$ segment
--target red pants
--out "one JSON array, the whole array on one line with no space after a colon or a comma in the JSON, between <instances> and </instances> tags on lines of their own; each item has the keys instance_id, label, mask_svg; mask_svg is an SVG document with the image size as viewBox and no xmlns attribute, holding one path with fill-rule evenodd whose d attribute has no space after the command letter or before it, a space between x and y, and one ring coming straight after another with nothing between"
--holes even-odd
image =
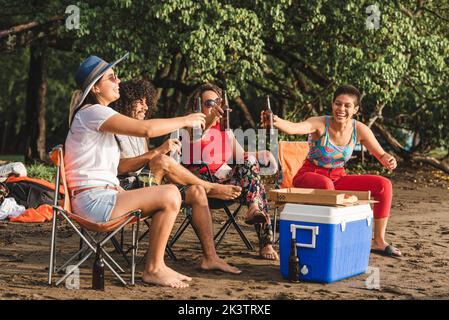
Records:
<instances>
[{"instance_id":1,"label":"red pants","mask_svg":"<svg viewBox=\"0 0 449 320\"><path fill-rule=\"evenodd\" d=\"M294 187L319 189L340 190L367 191L371 191L371 195L373 199L380 202L374 204L374 219L388 218L391 205L392 197L392 185L390 180L384 177L375 175L347 175L343 167L328 169L316 166L307 160L303 166L294 177L293 182Z\"/></svg>"}]
</instances>

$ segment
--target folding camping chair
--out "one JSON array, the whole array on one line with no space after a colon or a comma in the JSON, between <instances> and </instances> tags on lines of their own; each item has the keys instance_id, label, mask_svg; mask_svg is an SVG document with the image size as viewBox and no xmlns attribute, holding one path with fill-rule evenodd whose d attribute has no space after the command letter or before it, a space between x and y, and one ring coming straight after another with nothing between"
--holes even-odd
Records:
<instances>
[{"instance_id":1,"label":"folding camping chair","mask_svg":"<svg viewBox=\"0 0 449 320\"><path fill-rule=\"evenodd\" d=\"M228 231L232 224L248 250L254 250L253 246L246 236L241 228L237 223L236 218L240 211L243 206L239 203L234 200L228 200L212 199L208 198L209 209L223 209L227 215L227 220L217 233L215 234L214 238L216 249L220 245L225 235ZM191 224L192 220L192 213L191 208L184 208L185 216L183 221L169 242L168 246L172 249L174 245L187 228ZM208 179L211 182L216 182L215 178L212 174L209 167L206 163L201 163L202 166L206 167L207 171ZM232 213L229 207L237 202L238 206Z\"/></svg>"},{"instance_id":2,"label":"folding camping chair","mask_svg":"<svg viewBox=\"0 0 449 320\"><path fill-rule=\"evenodd\" d=\"M309 147L308 142L304 141L279 141L278 146L279 165L278 178L275 183L276 189L283 188L288 188L292 187L293 183L293 179L295 175L302 166L304 162L307 157L309 151ZM278 207L275 206L273 229L274 239L276 236L276 232L278 211ZM273 240L277 243L276 239Z\"/></svg>"},{"instance_id":3,"label":"folding camping chair","mask_svg":"<svg viewBox=\"0 0 449 320\"><path fill-rule=\"evenodd\" d=\"M132 224L131 271L130 269L131 283L134 286L135 278L135 259L138 247L138 238L139 224L141 217L141 211L137 210L127 213L120 217L116 218L104 223L94 223L87 220L76 214L71 211L70 196L67 185L65 174L63 155L63 148L61 144L52 150L50 157L57 169L56 179L55 198L53 209L53 214L48 281L51 286L53 273L58 273L70 264L77 256L82 258L76 265L66 272L66 274L56 282L56 286L60 284L94 253L96 253L97 247L101 252L105 264L120 281L124 285L128 284L119 274L115 269L116 267L121 273L125 272L122 267L118 264L104 248L106 243L111 239L128 224ZM78 234L85 245L59 268L56 267L57 218L62 216L73 229ZM108 233L102 240L98 241L88 232ZM60 205L58 189L61 184L65 196ZM79 228L75 225L74 220L79 226Z\"/></svg>"}]
</instances>

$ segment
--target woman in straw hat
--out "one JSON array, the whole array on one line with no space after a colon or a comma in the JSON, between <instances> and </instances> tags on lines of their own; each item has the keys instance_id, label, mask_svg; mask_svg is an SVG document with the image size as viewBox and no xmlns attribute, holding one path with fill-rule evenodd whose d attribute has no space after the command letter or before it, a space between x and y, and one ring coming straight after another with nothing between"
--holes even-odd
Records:
<instances>
[{"instance_id":1,"label":"woman in straw hat","mask_svg":"<svg viewBox=\"0 0 449 320\"><path fill-rule=\"evenodd\" d=\"M143 281L147 283L178 288L188 287L187 282L192 279L177 272L165 265L164 254L167 242L181 204L181 197L177 188L173 185L156 186L127 191L120 188L117 176L117 171L120 155L119 146L114 134L128 135L149 138L166 134L183 127L205 126L204 114L193 114L188 116L169 119L138 120L119 114L107 105L119 98L119 78L112 68L129 55L127 54L113 63L108 63L96 56L91 56L82 62L75 77L79 89L72 96L69 124L70 128L65 145L65 158L66 174L74 212L96 223L106 222L132 210L141 209L143 216L151 216L152 220L149 241L149 250L143 274Z\"/></svg>"}]
</instances>

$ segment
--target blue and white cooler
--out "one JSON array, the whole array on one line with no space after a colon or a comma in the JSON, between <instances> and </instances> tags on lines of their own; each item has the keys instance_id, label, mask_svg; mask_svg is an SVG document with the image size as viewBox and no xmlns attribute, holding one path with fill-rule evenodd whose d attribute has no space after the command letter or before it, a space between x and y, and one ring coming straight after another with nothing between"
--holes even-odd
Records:
<instances>
[{"instance_id":1,"label":"blue and white cooler","mask_svg":"<svg viewBox=\"0 0 449 320\"><path fill-rule=\"evenodd\" d=\"M360 274L365 272L368 266L372 234L372 210L369 204L365 204L341 207L287 203L280 215L280 264L282 276L288 278L288 268L293 232L296 239L296 244L300 267L299 281L304 281L329 283Z\"/></svg>"}]
</instances>

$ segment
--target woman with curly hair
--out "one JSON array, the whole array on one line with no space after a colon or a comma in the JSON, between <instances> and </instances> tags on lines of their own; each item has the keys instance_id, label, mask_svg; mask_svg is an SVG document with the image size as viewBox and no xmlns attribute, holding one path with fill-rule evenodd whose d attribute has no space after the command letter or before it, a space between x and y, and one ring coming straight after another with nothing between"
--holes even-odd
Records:
<instances>
[{"instance_id":1,"label":"woman with curly hair","mask_svg":"<svg viewBox=\"0 0 449 320\"><path fill-rule=\"evenodd\" d=\"M278 164L271 152L264 150L252 153L246 152L238 142L231 130L220 131L220 119L223 113L222 107L222 89L213 84L207 83L198 87L190 96L187 103L187 107L190 112L194 110L195 104L199 96L201 100L201 112L206 115L206 123L205 130L198 141L193 141L190 147L200 149L203 156L202 161L208 164L209 169L218 179L219 183L233 184L242 188L242 193L238 201L248 207L245 217L245 223L255 226L259 241L259 253L262 258L269 260L278 260L278 255L273 246L273 237L266 193L260 178L260 171L259 162ZM194 164L192 156L187 168L203 179L208 179L207 168L201 165ZM210 150L213 144L223 148L213 148L213 160L204 158L204 150ZM226 164L232 159L244 159L244 164L235 164L231 170ZM214 139L220 138L219 143Z\"/></svg>"},{"instance_id":2,"label":"woman with curly hair","mask_svg":"<svg viewBox=\"0 0 449 320\"><path fill-rule=\"evenodd\" d=\"M169 139L159 147L149 150L146 139L142 138L121 135L116 137L120 140L121 156L118 170L120 174L140 171L145 165L151 169L150 178L158 186L163 178L178 185L184 203L192 208L192 224L200 241L203 251L203 258L199 267L204 270L216 270L236 274L242 273L239 269L231 266L218 256L215 249L213 238L213 225L207 199L208 196L223 199L233 199L240 194L240 187L211 183L198 178L167 154L171 152L179 151L180 142L176 139ZM142 80L133 80L120 84L121 97L116 104L117 111L136 119L144 119L149 117L148 110L154 108L157 99L155 87L148 81Z\"/></svg>"}]
</instances>

